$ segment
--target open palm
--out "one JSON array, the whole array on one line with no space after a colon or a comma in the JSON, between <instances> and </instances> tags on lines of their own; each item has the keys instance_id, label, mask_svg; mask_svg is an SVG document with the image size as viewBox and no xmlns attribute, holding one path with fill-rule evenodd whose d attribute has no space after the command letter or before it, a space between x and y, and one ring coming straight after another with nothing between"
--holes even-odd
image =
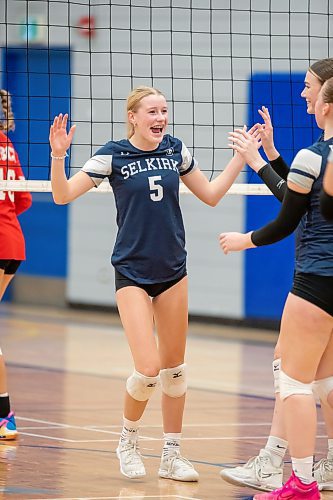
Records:
<instances>
[{"instance_id":1,"label":"open palm","mask_svg":"<svg viewBox=\"0 0 333 500\"><path fill-rule=\"evenodd\" d=\"M53 123L50 128L49 140L50 142L52 153L56 156L61 156L65 155L66 151L70 146L72 141L76 126L74 124L70 129L68 133L67 132L68 113L64 115L60 114L55 117Z\"/></svg>"}]
</instances>

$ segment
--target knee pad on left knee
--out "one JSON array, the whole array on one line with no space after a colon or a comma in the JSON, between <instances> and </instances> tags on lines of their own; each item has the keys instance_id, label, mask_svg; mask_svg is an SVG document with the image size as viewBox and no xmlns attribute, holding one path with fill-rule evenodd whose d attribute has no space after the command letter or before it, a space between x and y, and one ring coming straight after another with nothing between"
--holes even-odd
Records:
<instances>
[{"instance_id":1,"label":"knee pad on left knee","mask_svg":"<svg viewBox=\"0 0 333 500\"><path fill-rule=\"evenodd\" d=\"M328 404L328 400L327 399L329 394L333 389L333 376L322 379L316 380L313 385L313 392L315 397L322 403L327 405Z\"/></svg>"},{"instance_id":2,"label":"knee pad on left knee","mask_svg":"<svg viewBox=\"0 0 333 500\"><path fill-rule=\"evenodd\" d=\"M183 396L186 392L187 388L186 369L186 364L182 364L173 368L168 368L160 370L160 379L162 390L165 394L171 397L176 398Z\"/></svg>"},{"instance_id":3,"label":"knee pad on left knee","mask_svg":"<svg viewBox=\"0 0 333 500\"><path fill-rule=\"evenodd\" d=\"M274 390L275 394L278 393L280 393L280 378L281 362L281 358L277 358L279 359L274 359L273 363L272 361L272 366L274 381Z\"/></svg>"},{"instance_id":4,"label":"knee pad on left knee","mask_svg":"<svg viewBox=\"0 0 333 500\"><path fill-rule=\"evenodd\" d=\"M295 395L313 395L312 387L313 383L303 383L297 380L290 377L280 369L280 396L283 401L290 396Z\"/></svg>"}]
</instances>

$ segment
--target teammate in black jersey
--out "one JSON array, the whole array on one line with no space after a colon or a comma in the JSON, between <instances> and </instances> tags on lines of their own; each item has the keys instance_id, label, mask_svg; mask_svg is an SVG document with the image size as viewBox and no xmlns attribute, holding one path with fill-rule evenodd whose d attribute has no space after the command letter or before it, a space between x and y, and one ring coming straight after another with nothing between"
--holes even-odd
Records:
<instances>
[{"instance_id":1,"label":"teammate in black jersey","mask_svg":"<svg viewBox=\"0 0 333 500\"><path fill-rule=\"evenodd\" d=\"M320 498L319 487L312 474L316 431L316 407L313 392L329 405L333 407L333 376L321 378L313 385L317 374L332 373L333 335L333 225L326 221L321 214L319 198L328 157L333 146L333 77L323 84L315 105L315 115L318 126L324 130L323 140L299 152L292 163L287 180L287 187L280 212L275 220L260 229L246 234L234 233L221 233L220 244L225 253L273 243L279 241L293 232L304 215L305 221L300 243L300 250L297 258L293 286L285 305L281 321L280 342L281 355L280 386L280 396L283 402L283 417L285 421L293 471L291 477L283 487L269 493L255 495L255 500L270 500L282 498L307 498L315 500ZM244 131L232 135L236 151L242 154L245 148L243 138L248 141L250 136Z\"/></svg>"},{"instance_id":2,"label":"teammate in black jersey","mask_svg":"<svg viewBox=\"0 0 333 500\"><path fill-rule=\"evenodd\" d=\"M282 485L283 469L283 459L288 447L284 422L282 417L279 382L281 356L278 340L274 354L273 369L275 394L276 400L270 433L266 444L257 457L251 457L245 465L232 468L222 469L221 474L222 478L234 484L249 486L263 490L270 490ZM256 141L249 140L247 145L248 163L255 170L277 198L282 201L287 185L286 180L290 169L274 146L273 129L268 109L264 105L259 112L264 121L264 126L258 124L254 128L259 129L261 141L267 157L270 163L265 162L258 153ZM308 114L314 114L315 104L320 90L324 82L333 76L333 57L317 61L310 66L305 76L305 85L301 95L306 101ZM320 460L314 465L314 476L323 490L333 490L333 412L325 398L320 401L326 425L328 437L328 452L327 457ZM301 240L303 222L302 220L296 231L296 261L300 249L299 244ZM328 372L317 372L318 379L329 379L333 373L330 369Z\"/></svg>"},{"instance_id":3,"label":"teammate in black jersey","mask_svg":"<svg viewBox=\"0 0 333 500\"><path fill-rule=\"evenodd\" d=\"M186 338L188 326L188 286L186 266L185 234L179 202L179 178L201 201L214 207L228 190L244 166L244 161L237 153L221 174L210 182L200 170L196 162L182 141L167 134L168 109L165 97L160 91L149 87L139 87L132 91L127 100L128 138L120 141L109 141L84 165L83 169L67 181L64 169L64 159L73 137L75 126L66 131L68 117L60 115L55 118L50 133L52 164L51 178L54 201L59 204L69 203L107 178L113 189L117 211L118 234L112 256L112 262L115 268L117 305L134 361L134 373L127 379L124 412L124 424L117 450L121 473L130 478L139 478L145 476L145 470L138 446L138 427L149 398L160 382L162 390L162 407L164 435L165 439L159 472L160 477L183 481L198 481L198 475L191 463L180 455L180 443L186 388L186 366L184 362ZM158 346L153 333L155 324L158 338Z\"/></svg>"}]
</instances>

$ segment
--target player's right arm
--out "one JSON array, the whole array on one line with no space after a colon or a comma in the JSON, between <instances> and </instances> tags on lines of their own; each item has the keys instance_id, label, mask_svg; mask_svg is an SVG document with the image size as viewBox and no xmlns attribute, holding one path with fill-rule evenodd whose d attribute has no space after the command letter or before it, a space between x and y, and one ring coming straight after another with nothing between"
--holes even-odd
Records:
<instances>
[{"instance_id":1,"label":"player's right arm","mask_svg":"<svg viewBox=\"0 0 333 500\"><path fill-rule=\"evenodd\" d=\"M52 155L51 172L51 182L53 198L56 204L66 204L72 201L91 189L94 185L92 179L85 173L81 171L69 179L66 177L64 165L66 153L71 144L76 126L74 124L67 133L66 126L67 128L68 115L59 114L55 117L50 129L50 133L49 137Z\"/></svg>"}]
</instances>

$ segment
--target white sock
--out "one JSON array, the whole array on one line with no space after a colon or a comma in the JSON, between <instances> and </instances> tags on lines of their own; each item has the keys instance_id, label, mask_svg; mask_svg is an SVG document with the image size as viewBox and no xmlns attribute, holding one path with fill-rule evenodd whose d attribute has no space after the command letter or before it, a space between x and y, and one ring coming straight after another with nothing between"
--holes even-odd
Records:
<instances>
[{"instance_id":1,"label":"white sock","mask_svg":"<svg viewBox=\"0 0 333 500\"><path fill-rule=\"evenodd\" d=\"M175 455L175 453L179 452L180 449L181 433L164 433L164 444L162 453L162 457L165 458Z\"/></svg>"},{"instance_id":2,"label":"white sock","mask_svg":"<svg viewBox=\"0 0 333 500\"><path fill-rule=\"evenodd\" d=\"M286 452L288 447L288 441L284 440L284 439L273 436L269 436L265 448L265 450L269 452L272 460L272 462L275 467L281 467Z\"/></svg>"},{"instance_id":3,"label":"white sock","mask_svg":"<svg viewBox=\"0 0 333 500\"><path fill-rule=\"evenodd\" d=\"M132 441L136 441L138 437L138 431L140 420L136 421L132 421L127 419L123 416L123 426L120 438L120 442L128 441L128 440Z\"/></svg>"},{"instance_id":4,"label":"white sock","mask_svg":"<svg viewBox=\"0 0 333 500\"><path fill-rule=\"evenodd\" d=\"M291 457L292 463L292 467L295 474L304 484L309 484L314 481L313 474L312 476L313 464L313 456L309 456L301 459L298 459Z\"/></svg>"},{"instance_id":5,"label":"white sock","mask_svg":"<svg viewBox=\"0 0 333 500\"><path fill-rule=\"evenodd\" d=\"M329 460L333 460L333 439L328 439L328 452L327 457Z\"/></svg>"}]
</instances>

